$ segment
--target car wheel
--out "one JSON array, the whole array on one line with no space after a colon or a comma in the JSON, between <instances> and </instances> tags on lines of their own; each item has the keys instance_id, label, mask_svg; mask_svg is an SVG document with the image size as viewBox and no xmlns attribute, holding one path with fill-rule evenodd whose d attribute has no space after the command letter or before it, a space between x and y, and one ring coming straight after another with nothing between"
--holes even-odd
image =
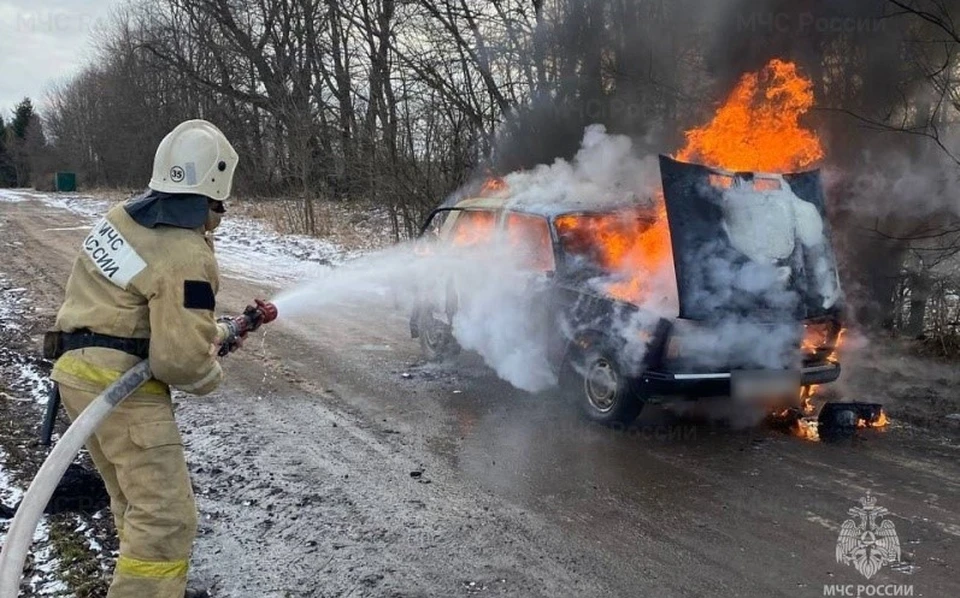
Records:
<instances>
[{"instance_id":1,"label":"car wheel","mask_svg":"<svg viewBox=\"0 0 960 598\"><path fill-rule=\"evenodd\" d=\"M635 381L624 374L612 351L587 350L571 364L573 373L566 384L570 390L577 390L572 394L576 398L586 416L593 421L604 424L628 424L634 421L644 406L644 401Z\"/></svg>"},{"instance_id":2,"label":"car wheel","mask_svg":"<svg viewBox=\"0 0 960 598\"><path fill-rule=\"evenodd\" d=\"M460 347L453 335L451 324L446 321L442 314L438 314L436 310L429 306L425 306L419 313L418 324L421 351L425 360L434 362L441 361L454 357L460 353Z\"/></svg>"}]
</instances>

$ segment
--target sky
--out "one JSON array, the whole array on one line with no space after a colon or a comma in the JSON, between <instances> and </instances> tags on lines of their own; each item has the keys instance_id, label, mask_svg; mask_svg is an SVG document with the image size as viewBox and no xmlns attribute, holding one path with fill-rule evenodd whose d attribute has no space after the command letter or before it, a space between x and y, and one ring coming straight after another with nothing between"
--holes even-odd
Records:
<instances>
[{"instance_id":1,"label":"sky","mask_svg":"<svg viewBox=\"0 0 960 598\"><path fill-rule=\"evenodd\" d=\"M9 122L12 109L24 96L29 96L41 111L45 96L52 85L67 80L91 60L94 52L92 34L107 21L113 8L121 3L117 0L0 0L0 111L5 121Z\"/></svg>"}]
</instances>

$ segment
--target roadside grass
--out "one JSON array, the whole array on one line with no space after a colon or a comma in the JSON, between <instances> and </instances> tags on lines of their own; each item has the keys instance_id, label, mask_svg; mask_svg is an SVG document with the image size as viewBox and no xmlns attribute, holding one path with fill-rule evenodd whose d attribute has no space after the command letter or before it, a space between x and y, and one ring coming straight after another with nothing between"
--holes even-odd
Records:
<instances>
[{"instance_id":1,"label":"roadside grass","mask_svg":"<svg viewBox=\"0 0 960 598\"><path fill-rule=\"evenodd\" d=\"M105 598L109 587L109 579L102 570L101 563L86 541L76 530L77 521L75 515L65 514L50 517L50 538L60 562L59 572L61 578L78 598Z\"/></svg>"},{"instance_id":2,"label":"roadside grass","mask_svg":"<svg viewBox=\"0 0 960 598\"><path fill-rule=\"evenodd\" d=\"M106 546L115 543L112 529L103 529L111 525L104 520L95 522L87 516L78 516L75 512L47 516L48 540L53 548L53 555L58 561L57 578L64 583L77 598L105 598L110 578L104 574L100 558L109 557L109 551L101 555L92 550L86 538L77 529L82 522L98 529L98 542ZM37 444L38 415L32 403L21 403L0 397L0 444L6 456L6 468L22 490L26 489L46 456L46 449ZM27 577L36 566L32 551L25 568ZM10 391L0 384L0 392L10 395Z\"/></svg>"}]
</instances>

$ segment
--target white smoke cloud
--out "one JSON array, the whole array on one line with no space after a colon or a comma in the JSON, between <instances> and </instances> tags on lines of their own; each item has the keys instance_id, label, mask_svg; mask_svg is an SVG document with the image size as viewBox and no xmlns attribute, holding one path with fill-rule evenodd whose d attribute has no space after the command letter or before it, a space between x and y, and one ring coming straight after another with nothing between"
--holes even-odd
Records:
<instances>
[{"instance_id":1,"label":"white smoke cloud","mask_svg":"<svg viewBox=\"0 0 960 598\"><path fill-rule=\"evenodd\" d=\"M633 202L652 206L654 197L660 185L657 155L638 156L630 137L608 134L604 125L592 125L586 128L580 150L571 161L559 159L549 165L540 165L531 170L512 173L504 178L510 190L512 202L517 205L547 211L588 206L596 208Z\"/></svg>"},{"instance_id":2,"label":"white smoke cloud","mask_svg":"<svg viewBox=\"0 0 960 598\"><path fill-rule=\"evenodd\" d=\"M543 274L532 274L520 267L505 248L500 249L501 259L480 263L475 259L468 259L468 272L456 277L461 299L452 323L453 335L463 348L479 353L487 364L502 378L518 388L531 392L539 392L554 385L557 379L548 354L548 341L552 322L544 304L538 302L549 282Z\"/></svg>"},{"instance_id":3,"label":"white smoke cloud","mask_svg":"<svg viewBox=\"0 0 960 598\"><path fill-rule=\"evenodd\" d=\"M547 338L556 334L557 319L546 302L544 291L552 282L553 273L533 272L524 264L525 256L506 239L497 237L479 251L434 244L426 251L408 244L382 251L329 271L327 275L279 295L276 302L285 319L325 313L323 307L336 305L381 304L388 300L410 310L427 295L442 306L452 279L458 307L451 323L453 334L463 348L477 352L500 377L521 389L537 393L557 383L556 361ZM608 135L600 125L587 128L581 149L571 162L563 160L505 177L510 189L511 205L548 213L579 206L592 208L639 203L650 206L659 183L656 157L636 158L632 142L627 137ZM656 324L663 309L676 315L674 287L671 262L664 272L651 273L665 290L655 295L658 310L637 313L635 309L623 319L622 331L632 355L639 360L646 346L637 330ZM610 281L597 279L589 282L598 292Z\"/></svg>"}]
</instances>

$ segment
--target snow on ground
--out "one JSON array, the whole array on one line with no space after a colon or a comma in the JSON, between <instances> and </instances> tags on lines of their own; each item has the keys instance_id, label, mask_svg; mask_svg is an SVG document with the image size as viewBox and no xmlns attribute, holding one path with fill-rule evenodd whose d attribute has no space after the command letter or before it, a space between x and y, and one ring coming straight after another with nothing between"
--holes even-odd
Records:
<instances>
[{"instance_id":1,"label":"snow on ground","mask_svg":"<svg viewBox=\"0 0 960 598\"><path fill-rule=\"evenodd\" d=\"M66 210L78 215L91 222L91 223L108 210L112 202L75 193L63 194L44 193L25 189L0 189L0 202L16 203L26 201L37 201L54 208Z\"/></svg>"},{"instance_id":2,"label":"snow on ground","mask_svg":"<svg viewBox=\"0 0 960 598\"><path fill-rule=\"evenodd\" d=\"M2 393L15 400L30 400L42 406L46 406L49 391L51 384L46 373L38 366L36 360L26 356L12 352L5 347L0 350L0 371L2 371L5 384L12 393Z\"/></svg>"},{"instance_id":3,"label":"snow on ground","mask_svg":"<svg viewBox=\"0 0 960 598\"><path fill-rule=\"evenodd\" d=\"M0 329L5 330L17 331L21 330L21 324L15 316L18 314L16 306L24 300L22 295L26 289L20 288L6 288L11 283L0 276Z\"/></svg>"},{"instance_id":4,"label":"snow on ground","mask_svg":"<svg viewBox=\"0 0 960 598\"><path fill-rule=\"evenodd\" d=\"M31 552L33 567L26 583L35 595L63 598L72 595L64 582L59 579L60 561L56 556L53 545L49 538L50 530L45 519L40 522L33 536L34 546ZM11 509L17 505L23 497L24 492L9 471L9 458L5 451L0 447L0 504ZM0 546L4 543L9 521L0 520Z\"/></svg>"},{"instance_id":5,"label":"snow on ground","mask_svg":"<svg viewBox=\"0 0 960 598\"><path fill-rule=\"evenodd\" d=\"M22 499L23 493L11 475L7 465L8 461L8 457L5 451L0 446L0 504L11 509Z\"/></svg>"},{"instance_id":6,"label":"snow on ground","mask_svg":"<svg viewBox=\"0 0 960 598\"><path fill-rule=\"evenodd\" d=\"M15 400L31 400L42 405L46 404L48 391L51 385L37 355L25 355L5 345L0 348L0 370L6 391L0 389L0 395ZM22 332L21 322L33 317L28 310L30 302L24 288L12 288L9 280L0 271L0 332L15 333Z\"/></svg>"},{"instance_id":7,"label":"snow on ground","mask_svg":"<svg viewBox=\"0 0 960 598\"><path fill-rule=\"evenodd\" d=\"M328 241L300 235L281 235L271 230L264 223L245 218L232 219L228 217L216 231L216 243L218 261L222 269L230 272L239 278L256 282L269 282L279 285L283 285L315 277L327 270L359 255L359 253L347 252L342 248Z\"/></svg>"},{"instance_id":8,"label":"snow on ground","mask_svg":"<svg viewBox=\"0 0 960 598\"><path fill-rule=\"evenodd\" d=\"M314 278L326 270L359 256L361 252L351 252L330 241L301 235L283 235L276 233L266 222L246 217L228 215L216 232L217 256L221 269L240 279L283 286L306 279ZM110 208L111 202L102 199L76 194L57 194L18 189L0 189L0 202L38 201L53 208L65 210L78 215L91 224Z\"/></svg>"},{"instance_id":9,"label":"snow on ground","mask_svg":"<svg viewBox=\"0 0 960 598\"><path fill-rule=\"evenodd\" d=\"M58 576L61 566L61 562L56 556L54 547L49 538L49 524L43 519L39 524L34 535L34 548L32 552L34 566L32 574L27 582L32 591L38 596L51 596L59 598L65 598L69 596L73 596L66 584Z\"/></svg>"},{"instance_id":10,"label":"snow on ground","mask_svg":"<svg viewBox=\"0 0 960 598\"><path fill-rule=\"evenodd\" d=\"M21 339L28 336L20 324L30 313L31 302L26 288L12 287L9 280L0 271L0 335L5 343L0 348L0 401L21 401L45 404L50 383L35 357L24 355L16 351L8 339ZM59 577L60 563L50 538L49 526L45 518L38 526L34 534L34 543L32 553L32 568L28 574L26 582L33 595L60 597L72 595L66 585ZM0 505L9 509L15 507L23 497L25 486L14 477L9 453L0 446ZM9 521L0 520L0 546L4 542ZM0 201L6 201L10 194L0 191Z\"/></svg>"},{"instance_id":11,"label":"snow on ground","mask_svg":"<svg viewBox=\"0 0 960 598\"><path fill-rule=\"evenodd\" d=\"M100 541L96 537L95 531L83 517L77 516L76 519L77 527L75 531L84 537L90 550L96 553L101 553L105 551ZM98 513L99 514L102 518L102 514Z\"/></svg>"}]
</instances>

